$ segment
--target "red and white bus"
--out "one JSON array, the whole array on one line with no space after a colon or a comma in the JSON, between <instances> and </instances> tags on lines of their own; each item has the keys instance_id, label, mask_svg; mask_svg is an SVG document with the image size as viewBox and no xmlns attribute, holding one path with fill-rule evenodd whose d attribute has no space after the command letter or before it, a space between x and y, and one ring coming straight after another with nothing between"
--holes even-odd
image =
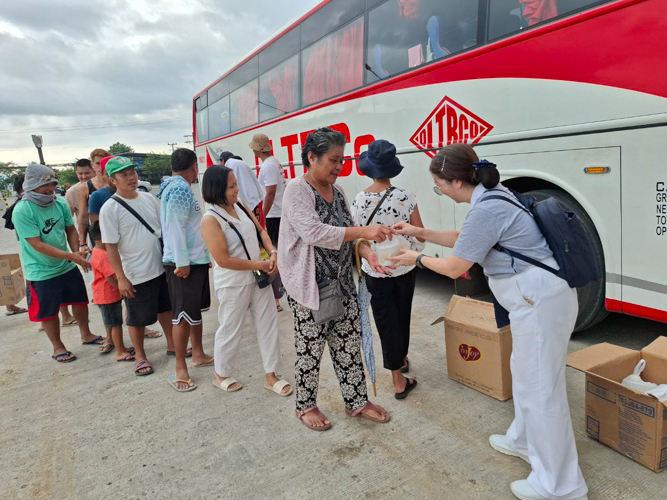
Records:
<instances>
[{"instance_id":1,"label":"red and white bus","mask_svg":"<svg viewBox=\"0 0 667 500\"><path fill-rule=\"evenodd\" d=\"M432 194L432 180L426 167L435 150L450 142L474 143L479 156L497 163L506 186L541 196L554 196L584 217L604 280L579 290L580 304L579 330L593 325L613 311L667 322L667 187L667 169L662 165L667 140L667 0L326 0L264 44L193 98L194 138L202 172L226 149L253 162L248 143L255 132L267 133L288 179L303 174L299 151L309 131L329 125L349 137L348 158L339 181L351 197L369 184L356 167L356 157L374 139L384 138L396 144L405 168L395 183L416 193L426 227L459 230L468 208ZM446 256L450 250L431 246L429 252Z\"/></svg>"}]
</instances>

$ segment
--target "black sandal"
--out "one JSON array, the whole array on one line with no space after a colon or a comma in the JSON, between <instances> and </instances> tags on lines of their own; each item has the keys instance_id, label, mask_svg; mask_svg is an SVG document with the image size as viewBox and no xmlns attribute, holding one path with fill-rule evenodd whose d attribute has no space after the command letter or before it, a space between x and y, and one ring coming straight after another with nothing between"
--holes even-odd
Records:
<instances>
[{"instance_id":1,"label":"black sandal","mask_svg":"<svg viewBox=\"0 0 667 500\"><path fill-rule=\"evenodd\" d=\"M399 369L401 373L405 373L409 372L409 360L406 356L405 361L405 365Z\"/></svg>"},{"instance_id":2,"label":"black sandal","mask_svg":"<svg viewBox=\"0 0 667 500\"><path fill-rule=\"evenodd\" d=\"M401 400L406 398L410 391L416 387L417 385L417 380L413 378L414 382L410 382L412 380L406 377L405 379L406 381L406 385L404 390L400 393L396 393L394 394L395 398Z\"/></svg>"}]
</instances>

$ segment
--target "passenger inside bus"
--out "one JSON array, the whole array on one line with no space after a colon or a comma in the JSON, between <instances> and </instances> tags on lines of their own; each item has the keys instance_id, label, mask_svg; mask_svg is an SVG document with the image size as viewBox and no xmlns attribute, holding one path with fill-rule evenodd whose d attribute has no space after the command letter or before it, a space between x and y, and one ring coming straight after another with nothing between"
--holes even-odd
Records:
<instances>
[{"instance_id":1,"label":"passenger inside bus","mask_svg":"<svg viewBox=\"0 0 667 500\"><path fill-rule=\"evenodd\" d=\"M476 44L477 14L477 4L468 0L390 0L369 12L369 33L368 40L369 62L373 72L368 77L371 82L378 77L385 78L430 61L446 57Z\"/></svg>"}]
</instances>

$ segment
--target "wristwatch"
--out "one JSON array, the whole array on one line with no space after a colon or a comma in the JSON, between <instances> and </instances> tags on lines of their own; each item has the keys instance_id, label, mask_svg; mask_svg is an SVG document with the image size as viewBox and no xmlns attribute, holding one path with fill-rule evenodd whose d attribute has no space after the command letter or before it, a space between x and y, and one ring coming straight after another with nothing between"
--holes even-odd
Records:
<instances>
[{"instance_id":1,"label":"wristwatch","mask_svg":"<svg viewBox=\"0 0 667 500\"><path fill-rule=\"evenodd\" d=\"M426 255L424 254L420 254L416 259L416 266L421 269L425 269L425 267L422 263L422 258L426 257Z\"/></svg>"},{"instance_id":2,"label":"wristwatch","mask_svg":"<svg viewBox=\"0 0 667 500\"><path fill-rule=\"evenodd\" d=\"M274 250L271 251L270 254L276 254L277 256L278 252L278 251L274 249Z\"/></svg>"}]
</instances>

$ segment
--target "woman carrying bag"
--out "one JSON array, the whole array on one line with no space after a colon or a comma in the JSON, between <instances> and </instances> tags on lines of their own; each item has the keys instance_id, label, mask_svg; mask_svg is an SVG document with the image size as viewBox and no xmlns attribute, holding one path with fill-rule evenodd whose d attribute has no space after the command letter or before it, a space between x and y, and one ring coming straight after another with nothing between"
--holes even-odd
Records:
<instances>
[{"instance_id":1,"label":"woman carrying bag","mask_svg":"<svg viewBox=\"0 0 667 500\"><path fill-rule=\"evenodd\" d=\"M322 354L327 343L343 397L347 415L380 423L389 422L389 416L385 409L368 401L366 382L361 354L361 328L353 276L352 251L353 242L358 239L381 241L391 236L391 229L382 226L354 227L344 194L335 184L344 162L345 135L328 128L321 128L309 134L302 151L302 161L307 170L304 176L290 182L285 191L279 241L279 261L283 282L294 317L296 352L295 374L296 386L296 416L310 430L323 431L331 428L331 423L319 409L316 402L319 384L319 373ZM359 245L360 252L374 270L382 270L375 255L365 241Z\"/></svg>"},{"instance_id":2,"label":"woman carrying bag","mask_svg":"<svg viewBox=\"0 0 667 500\"><path fill-rule=\"evenodd\" d=\"M417 271L414 266L403 266L380 273L373 271L367 261L363 259L362 268L368 289L371 294L371 308L382 346L384 368L391 371L396 399L404 399L417 384L417 380L403 376L409 369L408 353L410 338L411 311ZM371 186L357 195L351 206L351 212L356 226L366 226L381 224L390 227L399 222L409 222L416 227L423 228L415 196L409 191L392 186L391 179L399 174L403 168L396 156L396 147L386 140L377 140L370 144L367 152L360 153L359 168L366 176L374 180ZM403 248L421 251L424 247L423 241L409 236L398 235L393 240L394 248Z\"/></svg>"},{"instance_id":3,"label":"woman carrying bag","mask_svg":"<svg viewBox=\"0 0 667 500\"><path fill-rule=\"evenodd\" d=\"M558 270L557 262L532 216L512 203L490 197L502 196L517 201L511 192L499 183L500 176L494 164L479 160L473 149L466 144L454 144L444 148L431 160L430 171L436 185L436 193L447 196L458 203L470 203L470 210L460 231L435 231L417 228L407 223L398 223L393 227L396 234L419 237L453 249L453 255L447 258L434 258L411 250L390 259L398 265L417 265L456 279L478 262L483 268L495 298L509 313L513 344L511 360L515 413L515 418L505 435L490 436L490 446L502 453L520 458L531 464L532 471L527 480L513 481L511 490L517 498L524 500L560 499L565 500L585 500L588 490L579 466L566 391L565 368L568 343L578 314L577 292L566 281L539 267L531 265L494 249L497 244Z\"/></svg>"},{"instance_id":4,"label":"woman carrying bag","mask_svg":"<svg viewBox=\"0 0 667 500\"><path fill-rule=\"evenodd\" d=\"M215 336L214 358L215 362L215 377L212 384L225 392L235 392L244 387L230 376L234 368L247 311L251 313L254 321L266 375L265 388L281 396L289 396L293 390L286 381L278 379L275 373L279 368L280 355L277 314L270 285L271 279L278 272L277 254L267 234L258 223L254 216L238 199L239 188L232 170L222 166L212 166L205 173L202 182L202 194L205 202L213 206L204 216L202 223L202 235L215 262L214 273L214 284L219 303L218 313L220 324ZM260 259L260 239L263 246L272 255L269 261Z\"/></svg>"}]
</instances>

